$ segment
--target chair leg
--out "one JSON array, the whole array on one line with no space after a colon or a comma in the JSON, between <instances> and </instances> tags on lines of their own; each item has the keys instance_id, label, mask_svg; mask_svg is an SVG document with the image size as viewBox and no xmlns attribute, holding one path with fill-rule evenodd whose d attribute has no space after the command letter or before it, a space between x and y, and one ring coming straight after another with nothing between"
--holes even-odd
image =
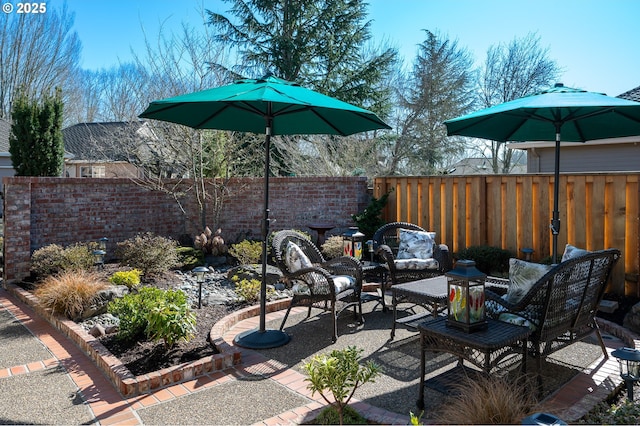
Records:
<instances>
[{"instance_id":1,"label":"chair leg","mask_svg":"<svg viewBox=\"0 0 640 426\"><path fill-rule=\"evenodd\" d=\"M280 326L280 331L282 331L290 313L292 306L292 304L290 304L286 312L282 322Z\"/></svg>"},{"instance_id":2,"label":"chair leg","mask_svg":"<svg viewBox=\"0 0 640 426\"><path fill-rule=\"evenodd\" d=\"M594 327L599 343L604 355L605 361L609 358L607 350L598 325L596 320L595 322L594 320Z\"/></svg>"},{"instance_id":3,"label":"chair leg","mask_svg":"<svg viewBox=\"0 0 640 426\"><path fill-rule=\"evenodd\" d=\"M337 322L338 320L336 310L335 302L334 301L331 305L331 311L333 323L333 330L332 343L335 343L337 340Z\"/></svg>"}]
</instances>

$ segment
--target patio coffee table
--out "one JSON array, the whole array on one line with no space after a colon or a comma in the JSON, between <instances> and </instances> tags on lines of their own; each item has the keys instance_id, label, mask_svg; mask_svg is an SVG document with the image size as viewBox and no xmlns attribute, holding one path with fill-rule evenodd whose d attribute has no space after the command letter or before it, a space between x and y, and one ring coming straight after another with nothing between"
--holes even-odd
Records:
<instances>
[{"instance_id":1,"label":"patio coffee table","mask_svg":"<svg viewBox=\"0 0 640 426\"><path fill-rule=\"evenodd\" d=\"M444 275L436 277L409 282L402 284L398 284L391 287L393 312L393 323L391 333L391 340L395 337L396 324L403 324L412 328L417 328L424 318L431 315L435 318L438 314L446 309L447 305L447 279ZM423 307L426 311L398 319L397 314L397 306L401 303L412 303Z\"/></svg>"},{"instance_id":2,"label":"patio coffee table","mask_svg":"<svg viewBox=\"0 0 640 426\"><path fill-rule=\"evenodd\" d=\"M526 372L526 358L528 337L532 332L528 327L520 326L488 318L488 328L468 333L457 328L447 326L445 316L421 323L418 327L420 334L421 357L419 395L417 403L418 408L422 410L424 406L424 391L429 382L434 383L431 387L441 391L450 383L459 382L460 374L465 374L463 369L479 373L475 370L468 369L463 365L464 359L479 368L486 374L490 374L507 355L514 353L513 348L521 345L522 359L521 369ZM459 357L457 366L425 382L425 375L426 365L425 356L427 351L432 352L445 352Z\"/></svg>"}]
</instances>

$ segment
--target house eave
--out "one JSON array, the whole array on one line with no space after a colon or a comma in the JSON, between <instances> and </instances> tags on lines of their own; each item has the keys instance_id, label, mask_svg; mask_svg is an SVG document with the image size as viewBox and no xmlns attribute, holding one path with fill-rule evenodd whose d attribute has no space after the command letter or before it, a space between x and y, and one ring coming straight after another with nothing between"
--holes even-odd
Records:
<instances>
[{"instance_id":1,"label":"house eave","mask_svg":"<svg viewBox=\"0 0 640 426\"><path fill-rule=\"evenodd\" d=\"M513 142L506 144L507 148L516 149L523 149L523 150L535 148L537 149L542 148L550 148L555 147L555 142L551 141L529 141L525 142ZM615 138L592 140L585 142L591 145L611 145L633 143L640 143L640 135L634 136L619 138ZM583 144L579 142L561 142L563 146L569 146L574 145L579 146Z\"/></svg>"}]
</instances>

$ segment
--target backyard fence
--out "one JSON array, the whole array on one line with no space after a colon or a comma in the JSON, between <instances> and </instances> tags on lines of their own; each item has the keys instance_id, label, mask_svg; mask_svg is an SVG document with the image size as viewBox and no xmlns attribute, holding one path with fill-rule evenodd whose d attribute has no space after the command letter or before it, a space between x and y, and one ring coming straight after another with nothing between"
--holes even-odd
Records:
<instances>
[{"instance_id":1,"label":"backyard fence","mask_svg":"<svg viewBox=\"0 0 640 426\"><path fill-rule=\"evenodd\" d=\"M523 248L533 248L533 259L538 261L551 255L552 238L549 226L553 208L554 175L540 174L520 175L490 175L411 177L379 177L374 180L374 197L391 192L383 216L386 222L399 221L411 222L436 233L438 242L447 244L454 253L464 248L475 245L486 245L504 248L521 258ZM584 173L582 174L560 174L559 207L561 226L557 241L560 256L566 243L591 250L615 247L621 251L622 257L615 268L609 290L619 294L640 295L638 283L639 255L639 173Z\"/></svg>"}]
</instances>

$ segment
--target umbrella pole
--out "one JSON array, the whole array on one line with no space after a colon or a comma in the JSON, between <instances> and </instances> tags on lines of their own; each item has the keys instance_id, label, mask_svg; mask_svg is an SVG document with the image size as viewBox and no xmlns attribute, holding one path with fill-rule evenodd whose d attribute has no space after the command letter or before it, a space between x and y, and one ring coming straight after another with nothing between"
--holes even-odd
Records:
<instances>
[{"instance_id":1,"label":"umbrella pole","mask_svg":"<svg viewBox=\"0 0 640 426\"><path fill-rule=\"evenodd\" d=\"M270 142L272 126L272 120L268 116L267 121L265 143L265 165L264 188L264 208L262 230L262 278L260 293L260 316L259 329L255 330L250 330L239 334L233 341L239 346L252 349L263 349L279 347L288 343L290 339L289 335L280 330L266 330L266 302L268 245L269 223L269 182Z\"/></svg>"},{"instance_id":2,"label":"umbrella pole","mask_svg":"<svg viewBox=\"0 0 640 426\"><path fill-rule=\"evenodd\" d=\"M558 263L557 255L558 253L557 246L558 234L560 230L560 225L558 200L559 196L559 179L560 157L560 142L561 136L560 132L561 124L556 122L555 160L554 181L554 191L553 214L550 227L552 232L552 263Z\"/></svg>"}]
</instances>

